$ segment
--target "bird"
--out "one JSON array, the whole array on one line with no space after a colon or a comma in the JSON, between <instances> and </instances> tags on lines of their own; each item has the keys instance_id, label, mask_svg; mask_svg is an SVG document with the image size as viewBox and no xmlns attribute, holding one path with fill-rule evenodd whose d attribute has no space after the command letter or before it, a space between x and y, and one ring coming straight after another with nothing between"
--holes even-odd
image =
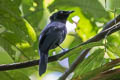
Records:
<instances>
[{"instance_id":1,"label":"bird","mask_svg":"<svg viewBox=\"0 0 120 80\"><path fill-rule=\"evenodd\" d=\"M59 11L58 11L54 13L50 16L50 23L41 31L39 39L39 53L40 57L39 64L39 75L41 76L46 72L48 59L48 53L50 49L53 49L59 46L60 46L60 45L64 40L66 36L67 33L66 24L67 19L71 13L75 12L73 11L65 11L61 10Z\"/></svg>"}]
</instances>

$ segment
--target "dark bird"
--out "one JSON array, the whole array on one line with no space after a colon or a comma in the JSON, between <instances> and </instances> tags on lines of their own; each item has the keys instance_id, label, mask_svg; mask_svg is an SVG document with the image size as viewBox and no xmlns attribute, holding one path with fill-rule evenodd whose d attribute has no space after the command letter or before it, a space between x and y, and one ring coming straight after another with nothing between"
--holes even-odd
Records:
<instances>
[{"instance_id":1,"label":"dark bird","mask_svg":"<svg viewBox=\"0 0 120 80\"><path fill-rule=\"evenodd\" d=\"M66 36L67 31L66 28L66 21L69 15L73 12L75 11L59 11L55 13L51 16L50 17L50 22L44 29L41 33L39 39L39 51L40 55L39 68L39 73L40 77L44 72L45 74L47 66L48 58L48 53L50 49L53 49L60 45L64 40Z\"/></svg>"}]
</instances>

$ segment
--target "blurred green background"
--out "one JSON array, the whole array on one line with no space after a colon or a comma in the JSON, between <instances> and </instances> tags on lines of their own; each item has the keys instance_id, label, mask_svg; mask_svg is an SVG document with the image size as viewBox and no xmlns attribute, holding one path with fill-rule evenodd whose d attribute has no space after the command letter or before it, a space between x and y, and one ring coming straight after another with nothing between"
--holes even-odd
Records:
<instances>
[{"instance_id":1,"label":"blurred green background","mask_svg":"<svg viewBox=\"0 0 120 80\"><path fill-rule=\"evenodd\" d=\"M65 40L61 45L63 48L68 49L72 48L89 39L94 36L99 32L101 31L104 25L105 24L116 16L120 13L120 0L0 0L0 64L7 64L21 62L32 60L39 59L38 48L38 39L41 31L49 22L49 16L54 12L60 10L75 10L75 11L68 19L67 24L68 30L69 28L68 34ZM80 80L80 77L87 74L87 72L93 71L97 68L99 68L106 63L112 60L113 59L120 58L120 33L119 31L107 37L106 51L105 53L105 48L103 44L105 40L98 42L101 45L97 46L94 43L89 45L84 48L86 48L92 45L93 48L90 50L89 55L87 55L84 61L80 64L79 65L72 75L71 75L73 80ZM84 49L77 49L74 51L72 51L72 53L65 56L64 59L62 58L64 61L61 60L54 62L48 64L48 68L46 73L41 77L39 77L38 72L38 66L29 67L27 68L8 71L1 71L0 74L0 80L53 80L57 80L57 79L73 62L81 52ZM51 56L59 53L62 51L59 47L55 49L50 51L49 54ZM77 23L77 25L74 23L76 19L80 19ZM112 78L110 79L100 79L103 80L113 80ZM81 78L81 80L89 80L89 78L87 79ZM116 79L120 79L120 77L117 76ZM116 68L114 69L119 68L119 64ZM92 76L90 77L94 77L96 76ZM93 74L95 73L90 73Z\"/></svg>"}]
</instances>

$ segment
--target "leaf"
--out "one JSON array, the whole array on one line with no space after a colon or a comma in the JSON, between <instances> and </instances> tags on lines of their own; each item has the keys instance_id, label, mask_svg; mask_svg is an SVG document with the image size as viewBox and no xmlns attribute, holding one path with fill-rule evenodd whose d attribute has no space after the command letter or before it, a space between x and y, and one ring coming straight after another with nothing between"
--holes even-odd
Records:
<instances>
[{"instance_id":1,"label":"leaf","mask_svg":"<svg viewBox=\"0 0 120 80\"><path fill-rule=\"evenodd\" d=\"M75 75L75 77L86 73L96 68L101 66L102 63L104 58L104 50L102 49L98 49L96 50L89 56L87 57L89 58L87 58L80 64L79 65L75 71L74 77Z\"/></svg>"},{"instance_id":2,"label":"leaf","mask_svg":"<svg viewBox=\"0 0 120 80\"><path fill-rule=\"evenodd\" d=\"M74 54L79 54L82 50L90 48L97 46L103 46L103 43L101 42L92 42L94 43L85 44L87 45L78 46L74 48L64 56L60 58L60 60L65 58Z\"/></svg>"},{"instance_id":3,"label":"leaf","mask_svg":"<svg viewBox=\"0 0 120 80\"><path fill-rule=\"evenodd\" d=\"M51 12L57 10L55 9L60 10L75 10L75 12L74 13L70 15L70 18L74 16L79 16L80 18L80 20L77 25L76 31L77 33L82 39L84 41L88 40L89 38L95 35L98 30L98 28L96 24L96 22L101 22L103 23L108 22L106 21L110 19L108 12L106 12L104 7L103 7L99 1L100 0L93 0L92 2L89 0L64 0L66 1L62 0L56 0L47 8L49 8ZM69 5L68 3L69 1ZM94 7L95 6L97 7Z\"/></svg>"},{"instance_id":4,"label":"leaf","mask_svg":"<svg viewBox=\"0 0 120 80\"><path fill-rule=\"evenodd\" d=\"M0 72L0 79L3 80L13 80L10 76L10 75L5 72Z\"/></svg>"},{"instance_id":5,"label":"leaf","mask_svg":"<svg viewBox=\"0 0 120 80\"><path fill-rule=\"evenodd\" d=\"M116 10L114 9L119 10L120 6L119 4L120 2L119 0L110 0L106 1L106 9L112 11Z\"/></svg>"},{"instance_id":6,"label":"leaf","mask_svg":"<svg viewBox=\"0 0 120 80\"><path fill-rule=\"evenodd\" d=\"M117 32L111 35L107 38L107 44L106 47L108 49L109 52L113 53L113 55L115 55L117 59L117 56L120 56L120 47L119 46L120 45L120 40L119 37L120 37L119 32ZM117 55L117 56L116 55Z\"/></svg>"},{"instance_id":7,"label":"leaf","mask_svg":"<svg viewBox=\"0 0 120 80\"><path fill-rule=\"evenodd\" d=\"M101 73L110 69L111 69L116 66L119 65L120 61L120 59L116 59L106 64L102 65L102 66L95 69L80 76L78 77L82 79L80 80L88 80L94 77L100 73ZM87 77L86 78L86 76L87 76Z\"/></svg>"},{"instance_id":8,"label":"leaf","mask_svg":"<svg viewBox=\"0 0 120 80\"><path fill-rule=\"evenodd\" d=\"M9 41L14 44L20 42L27 41L25 40L33 42L32 39L33 41L33 37L30 36L31 32L34 33L36 33L32 31L34 31L30 25L29 26L27 22L27 26L26 24L20 14L21 14L19 8L20 7L14 7L13 3L11 1L1 0L0 3L0 8L1 6L0 11L0 17L1 17L0 21L0 25L2 25L2 27L5 27L5 30L3 34L2 34L7 40L11 39L13 39ZM31 31L30 33L30 29L32 29ZM35 37L37 36L34 36L35 34L33 36Z\"/></svg>"},{"instance_id":9,"label":"leaf","mask_svg":"<svg viewBox=\"0 0 120 80\"><path fill-rule=\"evenodd\" d=\"M22 80L20 79L25 80L30 80L30 78L23 73L25 72L17 71L12 72L14 71L10 72L0 72L0 79L3 80Z\"/></svg>"},{"instance_id":10,"label":"leaf","mask_svg":"<svg viewBox=\"0 0 120 80\"><path fill-rule=\"evenodd\" d=\"M26 27L28 31L28 33L34 43L37 39L36 34L34 30L30 24L25 20L24 19Z\"/></svg>"},{"instance_id":11,"label":"leaf","mask_svg":"<svg viewBox=\"0 0 120 80\"><path fill-rule=\"evenodd\" d=\"M23 13L23 17L25 17L25 18L32 26L37 28L39 26L39 22L40 22L43 16L43 9L44 11L43 6L43 0L22 0L22 7ZM40 25L40 27L41 27L41 26Z\"/></svg>"},{"instance_id":12,"label":"leaf","mask_svg":"<svg viewBox=\"0 0 120 80\"><path fill-rule=\"evenodd\" d=\"M8 54L4 49L0 47L0 64L4 64L13 63L14 62L10 56L9 54L8 56ZM1 44L0 43L0 45L1 45Z\"/></svg>"},{"instance_id":13,"label":"leaf","mask_svg":"<svg viewBox=\"0 0 120 80\"><path fill-rule=\"evenodd\" d=\"M23 50L22 51L23 46L25 49L26 47L25 48L26 45L22 45L25 44L27 44L27 46L28 47L30 47L34 45L34 43L37 39L36 33L35 32L31 25L24 19L21 17L21 13L19 7L19 6L21 2L21 1L16 2L16 0L10 1L12 0L0 0L0 19L1 17L0 22L0 29L3 29L1 30L0 31L0 43L1 41L0 46L1 46L5 49L12 58L17 58L14 56L18 55L17 56L21 53L23 58L23 54L24 55L25 56L27 57ZM16 4L16 5L13 4L17 3ZM21 59L23 60L25 59ZM19 53L16 53L19 52Z\"/></svg>"},{"instance_id":14,"label":"leaf","mask_svg":"<svg viewBox=\"0 0 120 80\"><path fill-rule=\"evenodd\" d=\"M102 18L100 17L108 18L108 14L104 9L104 8L100 3L98 0L91 0L93 1L87 0L55 0L48 8L51 10L49 11L54 11L56 9L60 9L58 10L63 9L63 10L73 7L77 7L81 8L84 14L87 15L88 15L95 18L95 19Z\"/></svg>"},{"instance_id":15,"label":"leaf","mask_svg":"<svg viewBox=\"0 0 120 80\"><path fill-rule=\"evenodd\" d=\"M93 23L95 22L91 22L89 18L88 18L82 13L81 9L77 9L77 14L76 15L80 17L80 20L78 24L77 25L76 31L77 33L82 39L84 41L88 40L90 38L95 35L98 29L98 27Z\"/></svg>"},{"instance_id":16,"label":"leaf","mask_svg":"<svg viewBox=\"0 0 120 80\"><path fill-rule=\"evenodd\" d=\"M0 39L0 43L1 51L0 49L1 55L1 56L5 56L1 54L3 54L2 51L3 53L2 47L7 53L8 55L9 53L9 57L10 55L12 59L15 60L15 55L14 57L15 53L15 52L13 48L12 49L13 45L11 44L3 38L1 36ZM6 56L7 56L7 55L6 54Z\"/></svg>"},{"instance_id":17,"label":"leaf","mask_svg":"<svg viewBox=\"0 0 120 80\"><path fill-rule=\"evenodd\" d=\"M14 6L19 7L22 1L23 0L15 0L13 1L14 5Z\"/></svg>"},{"instance_id":18,"label":"leaf","mask_svg":"<svg viewBox=\"0 0 120 80\"><path fill-rule=\"evenodd\" d=\"M115 69L106 71L99 74L91 79L92 80L119 80L120 78L119 73L120 75L120 67L119 69Z\"/></svg>"},{"instance_id":19,"label":"leaf","mask_svg":"<svg viewBox=\"0 0 120 80\"><path fill-rule=\"evenodd\" d=\"M115 54L108 50L107 49L107 54L110 58L111 59L116 59L116 58Z\"/></svg>"}]
</instances>

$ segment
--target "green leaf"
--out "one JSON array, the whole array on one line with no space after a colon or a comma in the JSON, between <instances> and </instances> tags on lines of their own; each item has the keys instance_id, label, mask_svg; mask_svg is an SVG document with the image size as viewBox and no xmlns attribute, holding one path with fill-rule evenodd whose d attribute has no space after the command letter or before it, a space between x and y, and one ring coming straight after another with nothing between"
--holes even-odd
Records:
<instances>
[{"instance_id":1,"label":"green leaf","mask_svg":"<svg viewBox=\"0 0 120 80\"><path fill-rule=\"evenodd\" d=\"M104 50L102 49L98 49L96 50L87 58L80 64L79 65L75 71L75 76L74 74L75 77L86 73L98 67L100 67L103 61L104 57Z\"/></svg>"},{"instance_id":2,"label":"green leaf","mask_svg":"<svg viewBox=\"0 0 120 80\"><path fill-rule=\"evenodd\" d=\"M3 54L2 51L3 53L2 47L7 53L8 55L9 53L9 57L10 55L12 59L15 60L15 56L14 56L16 53L14 49L13 48L14 45L13 45L0 36L0 43L1 51L0 49L1 55L2 59L3 57L2 56L5 56L3 55L2 54ZM7 56L7 55L6 54L6 56Z\"/></svg>"},{"instance_id":3,"label":"green leaf","mask_svg":"<svg viewBox=\"0 0 120 80\"><path fill-rule=\"evenodd\" d=\"M14 62L10 56L11 55L7 55L9 54L1 47L0 48L0 64L4 64L13 63ZM0 45L1 45L1 44L0 43Z\"/></svg>"},{"instance_id":4,"label":"green leaf","mask_svg":"<svg viewBox=\"0 0 120 80\"><path fill-rule=\"evenodd\" d=\"M34 43L37 39L36 34L34 30L30 24L25 20L24 19L26 27L28 31L28 34L31 38Z\"/></svg>"},{"instance_id":5,"label":"green leaf","mask_svg":"<svg viewBox=\"0 0 120 80\"><path fill-rule=\"evenodd\" d=\"M120 60L118 59L117 59L113 61L103 65L95 69L84 74L79 76L80 79L81 77L81 80L87 80L92 78L103 72L107 71L118 65L119 65ZM87 77L86 78L86 76L87 76Z\"/></svg>"},{"instance_id":6,"label":"green leaf","mask_svg":"<svg viewBox=\"0 0 120 80\"><path fill-rule=\"evenodd\" d=\"M30 80L29 76L25 73L27 72L23 72L26 70L17 70L13 71L9 71L8 73L9 73L12 78L13 76L13 80L22 80L20 79L26 80ZM22 79L21 77L22 75Z\"/></svg>"},{"instance_id":7,"label":"green leaf","mask_svg":"<svg viewBox=\"0 0 120 80\"><path fill-rule=\"evenodd\" d=\"M95 42L87 44L80 46L78 46L73 49L64 56L60 58L60 60L72 55L77 54L79 54L82 50L90 48L97 46L103 46L104 45L101 41L99 42Z\"/></svg>"},{"instance_id":8,"label":"green leaf","mask_svg":"<svg viewBox=\"0 0 120 80\"><path fill-rule=\"evenodd\" d=\"M120 41L119 36L120 38L119 32L117 32L113 34L108 37L107 40L108 40L107 43L106 47L108 50L109 51L115 55L117 55L116 57L116 59L118 55L119 57L120 55L120 49L119 44L120 46Z\"/></svg>"},{"instance_id":9,"label":"green leaf","mask_svg":"<svg viewBox=\"0 0 120 80\"><path fill-rule=\"evenodd\" d=\"M114 53L110 52L112 51L107 50L107 54L110 58L111 59L116 59L117 58Z\"/></svg>"},{"instance_id":10,"label":"green leaf","mask_svg":"<svg viewBox=\"0 0 120 80\"><path fill-rule=\"evenodd\" d=\"M14 0L13 2L16 7L19 7L22 1L23 0Z\"/></svg>"},{"instance_id":11,"label":"green leaf","mask_svg":"<svg viewBox=\"0 0 120 80\"><path fill-rule=\"evenodd\" d=\"M24 22L24 20L21 16L21 14L19 8L20 7L15 7L12 1L1 0L0 3L0 8L1 6L0 11L0 17L1 17L0 21L0 25L3 25L1 26L6 28L5 29L4 33L2 33L2 37L3 35L7 40L11 39L10 42L14 44L19 42L23 42L26 41L31 42L29 41L33 42L33 36L36 38L35 33L33 29L31 27L29 24L28 26L28 22L26 26L26 22ZM32 31L33 34L34 32L34 34L32 37L31 35L30 35ZM32 29L31 32L30 31L30 29ZM35 42L35 39L34 40Z\"/></svg>"},{"instance_id":12,"label":"green leaf","mask_svg":"<svg viewBox=\"0 0 120 80\"><path fill-rule=\"evenodd\" d=\"M17 71L12 72L14 71L10 72L0 72L0 79L3 80L22 80L20 79L25 80L30 80L30 78L23 73L25 72Z\"/></svg>"},{"instance_id":13,"label":"green leaf","mask_svg":"<svg viewBox=\"0 0 120 80\"><path fill-rule=\"evenodd\" d=\"M100 3L98 0L91 0L93 1L87 0L55 0L48 8L51 10L49 11L54 11L56 9L62 10L61 9L65 10L69 8L70 9L72 7L77 7L81 8L84 14L87 15L88 15L95 18L95 19L98 18L96 19L103 17L108 18L108 14L104 9L104 8Z\"/></svg>"},{"instance_id":14,"label":"green leaf","mask_svg":"<svg viewBox=\"0 0 120 80\"><path fill-rule=\"evenodd\" d=\"M120 8L120 4L119 6L120 0L107 0L106 3L106 9L112 11L116 10L114 9L119 10Z\"/></svg>"},{"instance_id":15,"label":"green leaf","mask_svg":"<svg viewBox=\"0 0 120 80\"><path fill-rule=\"evenodd\" d=\"M120 74L119 70L120 70L120 69L113 69L114 70L109 70L105 72L99 74L91 79L92 80L119 80L120 78L119 74Z\"/></svg>"},{"instance_id":16,"label":"green leaf","mask_svg":"<svg viewBox=\"0 0 120 80\"><path fill-rule=\"evenodd\" d=\"M23 18L24 16L26 20L34 27L38 27L41 20L43 16L43 9L44 11L43 6L43 0L22 0L22 6L23 14ZM40 27L41 27L41 26L40 25Z\"/></svg>"},{"instance_id":17,"label":"green leaf","mask_svg":"<svg viewBox=\"0 0 120 80\"><path fill-rule=\"evenodd\" d=\"M80 17L80 20L78 24L77 25L76 31L77 33L82 39L84 41L88 40L90 38L95 35L98 29L98 27L93 23L95 22L91 22L89 18L88 18L83 14L81 9L77 9L77 11L76 15Z\"/></svg>"},{"instance_id":18,"label":"green leaf","mask_svg":"<svg viewBox=\"0 0 120 80\"><path fill-rule=\"evenodd\" d=\"M6 72L0 72L0 79L3 80L13 80L13 78Z\"/></svg>"},{"instance_id":19,"label":"green leaf","mask_svg":"<svg viewBox=\"0 0 120 80\"><path fill-rule=\"evenodd\" d=\"M18 55L17 56L21 55L19 54L22 53L22 58L23 56L23 55L27 57L23 50L22 49L24 48L33 46L35 41L37 40L37 37L35 32L31 25L24 19L21 16L20 8L19 8L20 6L18 5L22 2L20 1L16 2L16 0L10 1L12 0L1 0L0 3L0 29L1 29L0 32L0 46L4 48L12 58L17 58L14 56ZM19 51L21 53L16 53ZM17 3L16 4L16 5L13 4ZM34 52L33 50L32 52ZM22 60L24 60L23 58Z\"/></svg>"}]
</instances>

